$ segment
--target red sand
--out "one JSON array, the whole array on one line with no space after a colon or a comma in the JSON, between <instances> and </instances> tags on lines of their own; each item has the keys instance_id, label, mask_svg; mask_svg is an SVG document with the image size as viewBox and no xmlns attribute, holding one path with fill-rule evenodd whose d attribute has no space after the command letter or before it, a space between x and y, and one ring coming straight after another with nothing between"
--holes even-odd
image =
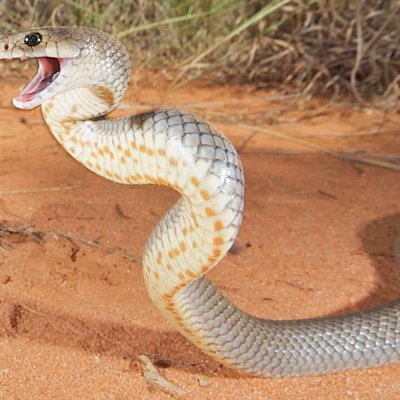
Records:
<instances>
[{"instance_id":1,"label":"red sand","mask_svg":"<svg viewBox=\"0 0 400 400\"><path fill-rule=\"evenodd\" d=\"M0 251L0 399L163 399L171 396L148 390L137 355L144 353L161 366L160 371L166 378L184 388L189 399L395 399L400 397L400 365L317 377L289 379L264 379L245 376L223 367L199 351L171 328L149 300L143 282L140 265L78 241L47 235L43 238L15 234L0 238L3 247ZM261 317L279 319L317 317L359 311L400 298L400 269L394 264L394 242L400 231L400 195L399 172L367 165L341 161L289 142L259 133L241 151L247 182L245 217L239 237L242 247L238 254L230 254L209 276L229 298L246 311ZM11 83L3 79L0 101L0 225L12 228L28 225L38 231L67 232L129 254L140 260L144 243L155 224L178 197L172 190L154 186L126 186L114 184L92 174L68 156L52 137L41 120L40 110L25 112L13 109L10 102L22 81ZM239 126L243 119L266 118L265 127L306 140L326 150L358 150L394 154L400 154L400 125L396 116L369 110L356 110L344 107L316 107L313 111L288 110L282 118L278 105L273 102L267 106L261 101L268 93L244 89L193 85L181 89L131 88L119 115L138 111L127 105L171 104L192 110L197 102L196 112L208 118L240 147L253 131ZM216 113L217 105L204 106L208 102L233 100L245 103L223 105ZM380 132L353 136L355 131L375 130ZM199 384L199 378L207 379L209 385L204 387ZM291 155L280 154L288 150L302 153Z\"/></svg>"}]
</instances>

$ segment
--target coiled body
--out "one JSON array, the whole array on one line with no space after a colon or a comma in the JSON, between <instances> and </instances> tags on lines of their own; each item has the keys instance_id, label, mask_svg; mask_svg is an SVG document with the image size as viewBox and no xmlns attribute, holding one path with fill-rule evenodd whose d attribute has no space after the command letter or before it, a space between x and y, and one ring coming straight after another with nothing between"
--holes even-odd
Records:
<instances>
[{"instance_id":1,"label":"coiled body","mask_svg":"<svg viewBox=\"0 0 400 400\"><path fill-rule=\"evenodd\" d=\"M249 373L265 376L288 376L318 374L398 362L400 358L400 301L372 311L342 317L295 321L264 321L240 311L215 288L204 275L221 260L232 245L242 221L244 192L243 172L239 157L229 140L207 123L192 115L173 109L165 109L137 116L111 121L102 117L117 105L125 90L127 82L127 58L121 46L106 34L84 28L65 27L60 30L88 37L88 41L76 39L76 47L92 45L90 60L79 54L71 59L93 71L92 63L109 64L114 69L122 68L123 73L99 77L97 68L95 82L90 81L90 73L79 75L81 86L57 88L57 93L42 101L43 114L50 129L62 146L76 159L95 173L113 181L125 184L157 184L171 186L181 193L182 198L163 218L148 239L143 258L143 269L146 285L152 300L163 315L188 339L211 356L230 366ZM71 72L60 77L67 82L77 75ZM101 49L116 49L107 53Z\"/></svg>"}]
</instances>

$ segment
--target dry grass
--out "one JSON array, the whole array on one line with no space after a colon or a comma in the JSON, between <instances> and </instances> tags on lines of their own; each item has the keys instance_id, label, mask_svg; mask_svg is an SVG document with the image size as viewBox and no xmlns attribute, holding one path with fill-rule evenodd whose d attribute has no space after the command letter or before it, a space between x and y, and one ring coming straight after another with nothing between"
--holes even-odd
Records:
<instances>
[{"instance_id":1,"label":"dry grass","mask_svg":"<svg viewBox=\"0 0 400 400\"><path fill-rule=\"evenodd\" d=\"M136 70L148 69L173 71L179 83L202 76L222 81L249 82L261 87L279 86L283 84L291 84L307 93L316 94L350 95L358 102L373 98L383 100L387 106L396 106L400 95L400 2L396 0L174 0L167 1L155 0L69 0L65 1L33 0L0 0L0 29L5 32L45 25L87 25L108 31L121 39L129 50Z\"/></svg>"}]
</instances>

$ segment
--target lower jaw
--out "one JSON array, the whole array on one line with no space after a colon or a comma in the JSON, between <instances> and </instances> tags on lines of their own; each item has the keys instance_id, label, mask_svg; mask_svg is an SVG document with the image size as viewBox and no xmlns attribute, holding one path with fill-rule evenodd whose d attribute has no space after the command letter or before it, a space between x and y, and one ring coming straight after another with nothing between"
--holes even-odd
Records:
<instances>
[{"instance_id":1,"label":"lower jaw","mask_svg":"<svg viewBox=\"0 0 400 400\"><path fill-rule=\"evenodd\" d=\"M28 100L24 99L19 99L21 98L17 97L13 99L13 105L17 108L27 110L29 110L41 105L42 101L40 97L34 97Z\"/></svg>"}]
</instances>

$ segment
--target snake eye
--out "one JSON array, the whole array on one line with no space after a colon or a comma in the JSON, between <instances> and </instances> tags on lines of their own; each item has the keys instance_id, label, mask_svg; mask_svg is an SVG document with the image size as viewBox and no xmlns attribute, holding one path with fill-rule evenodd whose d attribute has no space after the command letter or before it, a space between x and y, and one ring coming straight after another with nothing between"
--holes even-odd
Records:
<instances>
[{"instance_id":1,"label":"snake eye","mask_svg":"<svg viewBox=\"0 0 400 400\"><path fill-rule=\"evenodd\" d=\"M38 45L42 40L42 36L41 35L39 32L35 32L25 36L24 41L25 44L31 47Z\"/></svg>"}]
</instances>

